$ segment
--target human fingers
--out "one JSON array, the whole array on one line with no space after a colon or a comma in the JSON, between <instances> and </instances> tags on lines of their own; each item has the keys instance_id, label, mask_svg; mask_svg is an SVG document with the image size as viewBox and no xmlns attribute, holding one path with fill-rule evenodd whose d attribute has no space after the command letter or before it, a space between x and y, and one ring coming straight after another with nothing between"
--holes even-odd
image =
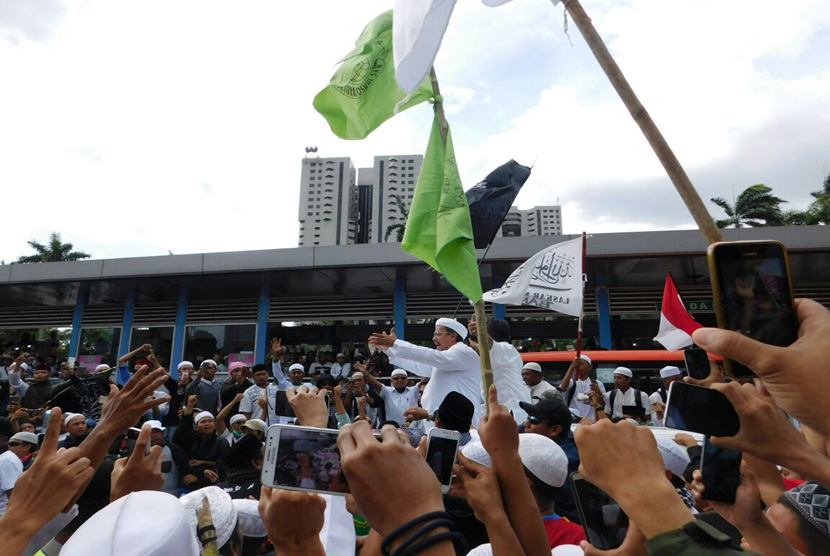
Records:
<instances>
[{"instance_id":1,"label":"human fingers","mask_svg":"<svg viewBox=\"0 0 830 556\"><path fill-rule=\"evenodd\" d=\"M341 455L341 459L345 458L357 449L357 444L352 433L353 424L348 424L341 428L337 438L338 447Z\"/></svg>"},{"instance_id":2,"label":"human fingers","mask_svg":"<svg viewBox=\"0 0 830 556\"><path fill-rule=\"evenodd\" d=\"M476 476L483 471L484 471L488 468L468 458L463 454L459 451L457 455L457 459L466 471L473 476Z\"/></svg>"},{"instance_id":3,"label":"human fingers","mask_svg":"<svg viewBox=\"0 0 830 556\"><path fill-rule=\"evenodd\" d=\"M62 419L62 410L57 407L52 409L49 422L47 426L47 430L42 443L38 457L48 454L53 454L57 451L58 441L60 434L60 430Z\"/></svg>"},{"instance_id":4,"label":"human fingers","mask_svg":"<svg viewBox=\"0 0 830 556\"><path fill-rule=\"evenodd\" d=\"M495 384L491 384L488 393L488 397L491 410L499 404L498 393Z\"/></svg>"},{"instance_id":5,"label":"human fingers","mask_svg":"<svg viewBox=\"0 0 830 556\"><path fill-rule=\"evenodd\" d=\"M745 406L748 400L740 384L734 381L729 383L716 383L711 385L711 389L717 390L726 396L729 401L737 411L739 407Z\"/></svg>"},{"instance_id":6,"label":"human fingers","mask_svg":"<svg viewBox=\"0 0 830 556\"><path fill-rule=\"evenodd\" d=\"M811 299L803 298L795 299L795 306L797 317L799 321L799 339L803 336L811 333L818 328L824 325L827 318L827 309L817 302Z\"/></svg>"},{"instance_id":7,"label":"human fingers","mask_svg":"<svg viewBox=\"0 0 830 556\"><path fill-rule=\"evenodd\" d=\"M365 421L360 421L352 424L352 437L354 438L355 442L358 447L363 447L379 443L372 433L371 426Z\"/></svg>"},{"instance_id":8,"label":"human fingers","mask_svg":"<svg viewBox=\"0 0 830 556\"><path fill-rule=\"evenodd\" d=\"M762 343L736 332L714 328L700 328L693 333L693 341L700 347L706 351L723 357L735 360L751 369L760 376L770 373L770 367L774 367L774 361L780 361L786 357L786 348Z\"/></svg>"},{"instance_id":9,"label":"human fingers","mask_svg":"<svg viewBox=\"0 0 830 556\"><path fill-rule=\"evenodd\" d=\"M149 424L145 423L140 430L139 434L135 442L133 453L129 456L131 461L135 455L136 459L144 456L145 452L150 441L151 431L151 427Z\"/></svg>"},{"instance_id":10,"label":"human fingers","mask_svg":"<svg viewBox=\"0 0 830 556\"><path fill-rule=\"evenodd\" d=\"M417 449L422 458L426 458L427 442L427 438L428 437L424 436L420 439L419 444Z\"/></svg>"},{"instance_id":11,"label":"human fingers","mask_svg":"<svg viewBox=\"0 0 830 556\"><path fill-rule=\"evenodd\" d=\"M385 443L386 442L402 442L397 432L397 428L392 425L388 424L382 427L381 432L381 441Z\"/></svg>"}]
</instances>

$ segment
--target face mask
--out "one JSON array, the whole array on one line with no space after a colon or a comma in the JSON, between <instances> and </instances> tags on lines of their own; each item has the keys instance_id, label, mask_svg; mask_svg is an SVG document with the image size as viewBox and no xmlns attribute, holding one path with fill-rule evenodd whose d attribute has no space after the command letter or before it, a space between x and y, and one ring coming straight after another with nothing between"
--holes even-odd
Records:
<instances>
[{"instance_id":1,"label":"face mask","mask_svg":"<svg viewBox=\"0 0 830 556\"><path fill-rule=\"evenodd\" d=\"M244 434L240 431L232 431L232 435L237 438L241 438L243 435Z\"/></svg>"}]
</instances>

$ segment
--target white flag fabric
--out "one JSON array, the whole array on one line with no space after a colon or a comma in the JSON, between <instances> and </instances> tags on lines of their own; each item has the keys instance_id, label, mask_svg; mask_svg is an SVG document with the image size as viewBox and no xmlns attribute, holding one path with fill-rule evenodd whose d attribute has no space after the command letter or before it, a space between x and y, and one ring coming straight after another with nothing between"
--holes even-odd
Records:
<instances>
[{"instance_id":1,"label":"white flag fabric","mask_svg":"<svg viewBox=\"0 0 830 556\"><path fill-rule=\"evenodd\" d=\"M578 238L551 246L539 252L517 268L510 276L502 287L484 293L483 297L484 301L514 305L531 305L578 317L581 313L583 292L582 275L582 236Z\"/></svg>"},{"instance_id":2,"label":"white flag fabric","mask_svg":"<svg viewBox=\"0 0 830 556\"><path fill-rule=\"evenodd\" d=\"M693 344L692 335L695 330L702 327L687 311L671 274L667 274L661 308L661 319L658 333L654 340L662 344L666 350L672 351L687 347Z\"/></svg>"},{"instance_id":3,"label":"white flag fabric","mask_svg":"<svg viewBox=\"0 0 830 556\"><path fill-rule=\"evenodd\" d=\"M439 49L457 0L395 0L393 12L393 50L397 85L409 95L416 90L430 71Z\"/></svg>"}]
</instances>

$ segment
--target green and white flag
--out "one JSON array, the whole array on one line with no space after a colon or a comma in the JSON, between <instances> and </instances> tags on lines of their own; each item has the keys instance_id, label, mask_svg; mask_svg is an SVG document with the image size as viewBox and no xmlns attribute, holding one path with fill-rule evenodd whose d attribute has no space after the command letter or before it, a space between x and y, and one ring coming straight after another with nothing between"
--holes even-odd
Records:
<instances>
[{"instance_id":1,"label":"green and white flag","mask_svg":"<svg viewBox=\"0 0 830 556\"><path fill-rule=\"evenodd\" d=\"M461 293L473 302L483 299L474 244L474 238L469 209L456 164L451 135L448 129L445 145L442 137L438 117L435 116L426 152L411 205L401 249L425 262L440 273Z\"/></svg>"},{"instance_id":2,"label":"green and white flag","mask_svg":"<svg viewBox=\"0 0 830 556\"><path fill-rule=\"evenodd\" d=\"M356 42L354 50L345 57L332 77L328 86L315 96L313 106L328 122L334 134L343 139L363 139L384 122L395 114L396 105L406 97L406 93L399 88L395 80L395 71L393 59L392 24L392 10L377 17L368 24ZM407 100L397 108L400 112L434 97L431 85L427 77Z\"/></svg>"}]
</instances>

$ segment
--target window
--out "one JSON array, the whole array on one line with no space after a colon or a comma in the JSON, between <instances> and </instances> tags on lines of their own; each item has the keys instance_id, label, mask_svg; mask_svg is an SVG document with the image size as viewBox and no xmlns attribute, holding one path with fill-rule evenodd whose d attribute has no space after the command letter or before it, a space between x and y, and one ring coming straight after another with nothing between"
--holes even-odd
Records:
<instances>
[{"instance_id":1,"label":"window","mask_svg":"<svg viewBox=\"0 0 830 556\"><path fill-rule=\"evenodd\" d=\"M226 372L229 359L240 359L239 355L253 354L255 346L256 324L210 324L208 325L196 325L186 327L184 358L193 362L196 367L202 360L210 358L217 362L220 372Z\"/></svg>"},{"instance_id":2,"label":"window","mask_svg":"<svg viewBox=\"0 0 830 556\"><path fill-rule=\"evenodd\" d=\"M121 332L121 327L116 328L82 328L80 338L80 342L78 354L80 358L98 358L90 370L94 370L94 366L103 363L114 365L119 356L118 352L119 348ZM94 359L87 359L87 364L91 363ZM87 366L84 362L80 362L82 366Z\"/></svg>"},{"instance_id":3,"label":"window","mask_svg":"<svg viewBox=\"0 0 830 556\"><path fill-rule=\"evenodd\" d=\"M157 357L162 365L169 367L171 360L174 329L174 325L166 326L137 326L132 328L132 332L130 340L130 351L134 350L146 343L151 344ZM132 369L135 359L129 364Z\"/></svg>"}]
</instances>

